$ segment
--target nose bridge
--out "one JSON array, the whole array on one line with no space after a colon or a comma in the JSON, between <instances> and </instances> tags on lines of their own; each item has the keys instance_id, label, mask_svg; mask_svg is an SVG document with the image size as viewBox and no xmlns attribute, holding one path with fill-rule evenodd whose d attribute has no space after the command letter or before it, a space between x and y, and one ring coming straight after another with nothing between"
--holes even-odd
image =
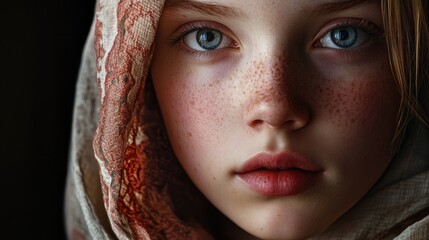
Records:
<instances>
[{"instance_id":1,"label":"nose bridge","mask_svg":"<svg viewBox=\"0 0 429 240\"><path fill-rule=\"evenodd\" d=\"M251 97L252 104L263 103L267 104L270 102L290 102L290 93L292 86L292 79L290 79L291 72L290 65L285 54L274 54L269 52L260 57L252 61L252 64L255 68L251 83L254 90Z\"/></svg>"},{"instance_id":2,"label":"nose bridge","mask_svg":"<svg viewBox=\"0 0 429 240\"><path fill-rule=\"evenodd\" d=\"M247 124L253 127L258 125L283 126L286 124L291 128L296 128L305 124L308 119L308 113L296 99L299 99L298 92L296 88L298 79L293 68L290 59L285 52L278 54L268 52L264 57L259 57L252 61L255 69L253 76L251 76L252 80L247 82L253 85L245 104L244 114L244 118Z\"/></svg>"},{"instance_id":3,"label":"nose bridge","mask_svg":"<svg viewBox=\"0 0 429 240\"><path fill-rule=\"evenodd\" d=\"M259 74L253 77L257 78L258 85L255 96L256 97L255 101L259 101L266 102L271 101L288 100L289 96L288 92L290 87L288 82L287 75L288 68L286 58L284 55L278 55L276 56L270 56L260 59L257 65Z\"/></svg>"}]
</instances>

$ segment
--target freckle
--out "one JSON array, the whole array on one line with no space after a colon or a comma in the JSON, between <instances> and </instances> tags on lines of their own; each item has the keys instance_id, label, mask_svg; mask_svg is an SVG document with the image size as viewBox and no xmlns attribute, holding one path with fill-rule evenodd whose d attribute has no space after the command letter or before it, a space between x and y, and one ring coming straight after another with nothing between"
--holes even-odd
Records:
<instances>
[{"instance_id":1,"label":"freckle","mask_svg":"<svg viewBox=\"0 0 429 240\"><path fill-rule=\"evenodd\" d=\"M261 226L260 231L263 231L263 228Z\"/></svg>"},{"instance_id":2,"label":"freckle","mask_svg":"<svg viewBox=\"0 0 429 240\"><path fill-rule=\"evenodd\" d=\"M198 111L202 114L204 113L204 109L201 107L197 109L199 110Z\"/></svg>"},{"instance_id":3,"label":"freckle","mask_svg":"<svg viewBox=\"0 0 429 240\"><path fill-rule=\"evenodd\" d=\"M212 179L215 181L216 179L216 177L214 175Z\"/></svg>"}]
</instances>

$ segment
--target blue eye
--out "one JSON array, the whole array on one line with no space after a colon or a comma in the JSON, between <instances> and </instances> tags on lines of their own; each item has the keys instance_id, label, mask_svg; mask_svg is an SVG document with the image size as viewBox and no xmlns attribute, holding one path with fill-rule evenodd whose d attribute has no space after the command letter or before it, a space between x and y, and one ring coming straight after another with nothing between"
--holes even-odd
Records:
<instances>
[{"instance_id":1,"label":"blue eye","mask_svg":"<svg viewBox=\"0 0 429 240\"><path fill-rule=\"evenodd\" d=\"M228 47L232 45L232 40L221 32L217 30L206 28L201 28L191 32L184 36L183 41L187 46L194 50L199 51L206 51L215 50L215 49Z\"/></svg>"},{"instance_id":2,"label":"blue eye","mask_svg":"<svg viewBox=\"0 0 429 240\"><path fill-rule=\"evenodd\" d=\"M340 27L334 29L330 31L322 37L320 41L322 46L324 47L338 49L356 48L362 45L370 39L370 35L364 31L362 29L350 26L346 26Z\"/></svg>"},{"instance_id":3,"label":"blue eye","mask_svg":"<svg viewBox=\"0 0 429 240\"><path fill-rule=\"evenodd\" d=\"M206 29L201 29L203 30L198 30L196 33L196 40L199 46L205 49L210 50L216 49L220 44L222 40L222 35L219 31Z\"/></svg>"}]
</instances>

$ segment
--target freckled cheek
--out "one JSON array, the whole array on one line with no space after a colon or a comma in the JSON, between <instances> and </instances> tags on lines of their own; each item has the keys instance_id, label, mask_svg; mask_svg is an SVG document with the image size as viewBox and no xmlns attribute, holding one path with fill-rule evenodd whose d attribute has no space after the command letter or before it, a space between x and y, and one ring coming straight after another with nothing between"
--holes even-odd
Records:
<instances>
[{"instance_id":1,"label":"freckled cheek","mask_svg":"<svg viewBox=\"0 0 429 240\"><path fill-rule=\"evenodd\" d=\"M222 125L222 102L214 96L211 92L203 90L199 92L197 88L195 91L187 91L183 97L178 96L178 102L183 106L182 109L183 110L181 115L179 115L183 122L183 125L187 125L186 127L199 132L204 132L216 130L211 128Z\"/></svg>"},{"instance_id":2,"label":"freckled cheek","mask_svg":"<svg viewBox=\"0 0 429 240\"><path fill-rule=\"evenodd\" d=\"M187 149L192 149L192 151L187 151L183 153L189 158L189 154L196 155L202 154L210 149L219 140L222 133L223 122L225 111L225 103L218 91L212 89L212 87L200 86L193 84L182 84L192 75L185 78L178 78L170 81L171 84L167 87L168 91L165 95L159 97L169 100L163 102L161 108L168 133L174 147L179 148L183 151Z\"/></svg>"},{"instance_id":3,"label":"freckled cheek","mask_svg":"<svg viewBox=\"0 0 429 240\"><path fill-rule=\"evenodd\" d=\"M204 189L209 188L204 184L208 184L207 176L214 176L219 172L218 161L213 160L223 159L219 156L224 148L222 136L226 136L229 134L225 130L225 125L223 121L225 110L224 102L216 90L211 89L206 89L191 85L181 85L169 84L169 92L163 97L169 99L162 108L164 119L171 144L176 155L182 166L199 188ZM174 82L181 83L182 79L178 79Z\"/></svg>"},{"instance_id":4,"label":"freckled cheek","mask_svg":"<svg viewBox=\"0 0 429 240\"><path fill-rule=\"evenodd\" d=\"M367 141L368 145L373 140L378 139L379 144L390 142L392 136L395 128L399 97L395 88L393 79L388 71L383 74L370 74L350 79L344 79L341 84L337 83L341 81L333 80L333 84L320 88L321 98L319 109L322 109L324 115L329 122L335 129L339 129L342 135L347 136L354 136L355 140L349 140L353 142L358 141Z\"/></svg>"},{"instance_id":5,"label":"freckled cheek","mask_svg":"<svg viewBox=\"0 0 429 240\"><path fill-rule=\"evenodd\" d=\"M323 151L327 153L328 159L327 163L333 170L337 177L347 179L348 183L354 186L367 186L379 176L387 165L391 158L391 143L395 130L399 98L394 81L389 72L375 73L356 75L350 78L325 79L319 82L331 82L316 90L316 99L320 101L315 106L315 127L317 122L318 132L323 139ZM366 176L365 181L357 182L363 172Z\"/></svg>"}]
</instances>

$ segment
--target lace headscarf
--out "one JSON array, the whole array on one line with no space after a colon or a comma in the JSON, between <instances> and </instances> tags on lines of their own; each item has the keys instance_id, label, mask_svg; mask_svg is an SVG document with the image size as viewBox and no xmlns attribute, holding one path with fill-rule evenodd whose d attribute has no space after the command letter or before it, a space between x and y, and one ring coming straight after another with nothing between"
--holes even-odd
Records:
<instances>
[{"instance_id":1,"label":"lace headscarf","mask_svg":"<svg viewBox=\"0 0 429 240\"><path fill-rule=\"evenodd\" d=\"M97 6L95 25L92 26L83 55L75 102L70 162L66 198L66 214L68 235L72 238L86 236L98 239L118 238L123 239L148 239L155 236L170 239L198 239L208 235L193 221L192 217L202 213L198 206L192 206L200 213L192 214L180 214L180 209L185 208L187 204L199 202L191 198L199 197L199 193L195 191L173 155L168 144L152 89L148 77L148 70L153 50L154 39L157 25L163 6L163 1L113 0L101 0ZM183 222L188 219L186 226Z\"/></svg>"}]
</instances>

